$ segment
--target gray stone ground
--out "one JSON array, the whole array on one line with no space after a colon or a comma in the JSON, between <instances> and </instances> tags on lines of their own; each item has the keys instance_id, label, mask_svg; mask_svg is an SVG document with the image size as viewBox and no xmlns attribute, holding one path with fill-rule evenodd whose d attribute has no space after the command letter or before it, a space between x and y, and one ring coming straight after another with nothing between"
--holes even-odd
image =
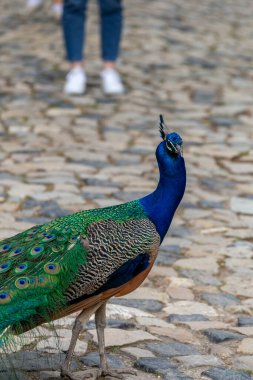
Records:
<instances>
[{"instance_id":1,"label":"gray stone ground","mask_svg":"<svg viewBox=\"0 0 253 380\"><path fill-rule=\"evenodd\" d=\"M154 150L159 140L157 129L158 114L163 112L171 129L183 135L188 173L187 192L168 236L164 241L155 267L142 287L122 300L114 300L109 307L109 326L106 336L112 363L116 366L129 365L138 368L138 379L164 378L171 380L201 379L228 380L252 379L253 365L253 188L252 184L253 164L252 142L253 134L252 80L253 76L253 3L249 0L189 0L125 1L126 17L122 59L119 67L127 88L126 95L116 98L106 98L101 92L99 74L100 66L95 3L89 9L87 56L88 87L86 96L73 98L63 95L62 90L67 66L63 59L64 54L59 26L49 15L49 4L29 18L25 14L22 0L2 0L0 20L1 69L0 82L1 104L0 127L1 138L0 167L0 238L9 236L31 226L74 211L117 204L146 194L154 188L157 178ZM72 316L55 324L60 339L55 339L52 330L47 325L33 336L24 336L16 349L22 351L11 356L12 366L18 369L18 379L46 379L59 377L57 370L68 344L73 320ZM81 378L85 364L97 363L94 326L92 321L89 325L91 342L88 346L89 354L84 357L87 346L82 339L78 342L73 368ZM11 378L2 372L0 379Z\"/></svg>"}]
</instances>

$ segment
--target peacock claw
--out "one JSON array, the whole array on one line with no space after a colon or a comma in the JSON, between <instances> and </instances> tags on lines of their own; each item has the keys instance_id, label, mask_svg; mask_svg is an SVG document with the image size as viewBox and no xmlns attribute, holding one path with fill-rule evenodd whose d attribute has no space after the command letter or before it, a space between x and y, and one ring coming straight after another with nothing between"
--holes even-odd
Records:
<instances>
[{"instance_id":1,"label":"peacock claw","mask_svg":"<svg viewBox=\"0 0 253 380\"><path fill-rule=\"evenodd\" d=\"M66 380L80 380L80 379L74 376L70 371L63 369L61 369L61 371L60 375L61 379Z\"/></svg>"},{"instance_id":2,"label":"peacock claw","mask_svg":"<svg viewBox=\"0 0 253 380\"><path fill-rule=\"evenodd\" d=\"M87 369L89 370L82 371L82 378L85 379L90 379L94 380L99 379L102 375L102 371L99 369Z\"/></svg>"},{"instance_id":3,"label":"peacock claw","mask_svg":"<svg viewBox=\"0 0 253 380\"><path fill-rule=\"evenodd\" d=\"M78 377L79 378L72 376L69 372L67 375L66 380L81 380L85 379L94 380L99 379L103 376L102 374L102 370L100 369L95 368L93 369L89 369L79 372Z\"/></svg>"},{"instance_id":4,"label":"peacock claw","mask_svg":"<svg viewBox=\"0 0 253 380\"><path fill-rule=\"evenodd\" d=\"M124 374L137 375L137 371L127 368L121 368L119 369L109 369L102 371L102 375L106 380L123 379L124 379Z\"/></svg>"},{"instance_id":5,"label":"peacock claw","mask_svg":"<svg viewBox=\"0 0 253 380\"><path fill-rule=\"evenodd\" d=\"M64 380L79 380L86 379L95 380L101 377L102 375L102 371L98 369L90 369L88 370L82 371L81 373L79 372L78 376L76 376L69 371L67 370L62 370L61 373L61 378Z\"/></svg>"}]
</instances>

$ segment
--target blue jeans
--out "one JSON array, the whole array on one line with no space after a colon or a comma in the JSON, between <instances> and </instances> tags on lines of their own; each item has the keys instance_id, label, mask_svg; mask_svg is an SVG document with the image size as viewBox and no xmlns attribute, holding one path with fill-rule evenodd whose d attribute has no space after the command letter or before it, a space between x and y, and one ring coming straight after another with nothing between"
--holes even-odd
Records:
<instances>
[{"instance_id":1,"label":"blue jeans","mask_svg":"<svg viewBox=\"0 0 253 380\"><path fill-rule=\"evenodd\" d=\"M83 47L85 36L85 24L86 16L87 0L64 0L64 8L62 21L64 37L67 55L67 59L71 62L83 60ZM121 0L99 0L101 27L101 35L102 59L106 61L116 61L118 56L121 37L123 14Z\"/></svg>"}]
</instances>

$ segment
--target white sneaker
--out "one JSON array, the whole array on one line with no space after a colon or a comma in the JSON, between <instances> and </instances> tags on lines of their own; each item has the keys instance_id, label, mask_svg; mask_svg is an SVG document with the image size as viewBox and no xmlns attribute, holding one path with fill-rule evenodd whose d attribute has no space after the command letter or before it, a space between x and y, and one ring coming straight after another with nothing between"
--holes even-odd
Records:
<instances>
[{"instance_id":1,"label":"white sneaker","mask_svg":"<svg viewBox=\"0 0 253 380\"><path fill-rule=\"evenodd\" d=\"M102 82L103 90L105 94L123 94L124 92L124 87L119 74L115 69L104 69L101 73Z\"/></svg>"},{"instance_id":2,"label":"white sneaker","mask_svg":"<svg viewBox=\"0 0 253 380\"><path fill-rule=\"evenodd\" d=\"M54 3L53 5L52 3L51 10L52 14L55 19L60 20L62 18L63 10L63 4L61 3Z\"/></svg>"},{"instance_id":3,"label":"white sneaker","mask_svg":"<svg viewBox=\"0 0 253 380\"><path fill-rule=\"evenodd\" d=\"M86 75L83 69L78 67L71 70L70 70L66 77L66 83L65 81L64 91L66 94L79 95L84 93L86 89Z\"/></svg>"},{"instance_id":4,"label":"white sneaker","mask_svg":"<svg viewBox=\"0 0 253 380\"><path fill-rule=\"evenodd\" d=\"M40 7L43 3L43 0L27 0L26 5L27 9L31 10L35 10L35 9Z\"/></svg>"}]
</instances>

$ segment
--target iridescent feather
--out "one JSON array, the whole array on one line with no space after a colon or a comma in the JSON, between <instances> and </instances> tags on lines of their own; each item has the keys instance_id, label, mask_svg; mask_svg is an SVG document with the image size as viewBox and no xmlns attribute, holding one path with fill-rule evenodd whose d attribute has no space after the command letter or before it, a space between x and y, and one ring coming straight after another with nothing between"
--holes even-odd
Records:
<instances>
[{"instance_id":1,"label":"iridescent feather","mask_svg":"<svg viewBox=\"0 0 253 380\"><path fill-rule=\"evenodd\" d=\"M79 268L86 265L87 251L81 240L87 238L87 229L93 223L106 219L115 220L120 223L130 219L144 218L144 212L137 200L124 205L102 209L83 211L69 216L56 219L46 224L33 227L28 230L1 242L0 251L0 332L10 326L17 332L22 332L24 322L27 328L35 324L37 319L46 321L50 320L52 315L67 305L66 290L74 280Z\"/></svg>"}]
</instances>

